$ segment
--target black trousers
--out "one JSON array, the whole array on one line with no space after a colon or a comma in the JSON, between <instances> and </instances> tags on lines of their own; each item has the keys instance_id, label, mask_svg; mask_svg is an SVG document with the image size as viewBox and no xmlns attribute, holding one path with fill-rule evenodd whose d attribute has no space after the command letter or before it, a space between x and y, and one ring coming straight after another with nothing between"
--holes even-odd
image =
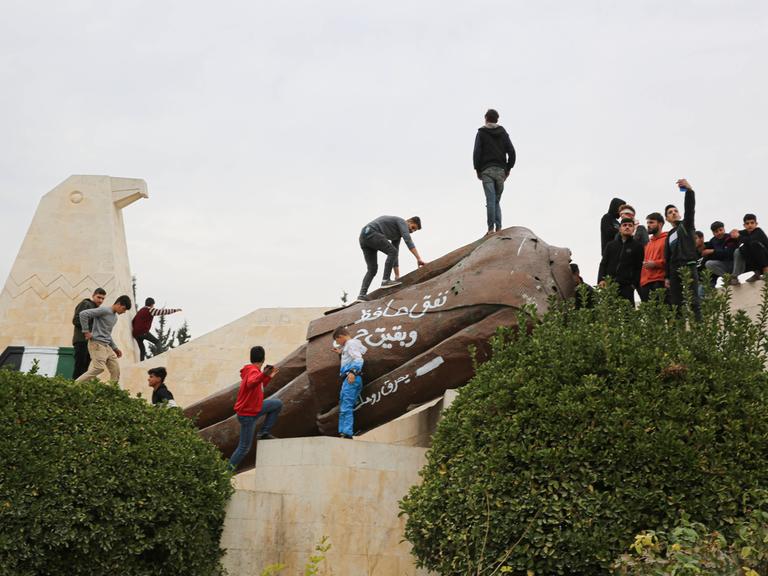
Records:
<instances>
[{"instance_id":1,"label":"black trousers","mask_svg":"<svg viewBox=\"0 0 768 576\"><path fill-rule=\"evenodd\" d=\"M365 296L378 270L377 256L379 251L384 252L387 256L384 268L383 279L385 280L390 279L391 274L398 257L398 248L391 243L384 235L377 231L373 230L366 226L361 232L359 239L360 246L364 256L367 267L367 271L364 277L359 294Z\"/></svg>"},{"instance_id":2,"label":"black trousers","mask_svg":"<svg viewBox=\"0 0 768 576\"><path fill-rule=\"evenodd\" d=\"M87 341L82 342L73 343L74 353L74 365L72 379L76 379L81 375L86 372L90 363L90 357L87 346Z\"/></svg>"},{"instance_id":3,"label":"black trousers","mask_svg":"<svg viewBox=\"0 0 768 576\"><path fill-rule=\"evenodd\" d=\"M140 361L143 361L146 357L146 352L144 342L144 340L147 340L156 346L158 346L159 342L157 338L149 332L145 333L134 337L138 344L140 352Z\"/></svg>"},{"instance_id":4,"label":"black trousers","mask_svg":"<svg viewBox=\"0 0 768 576\"><path fill-rule=\"evenodd\" d=\"M665 283L663 280L651 282L641 287L639 291L640 297L642 302L648 302L651 298L654 291L665 288Z\"/></svg>"},{"instance_id":5,"label":"black trousers","mask_svg":"<svg viewBox=\"0 0 768 576\"><path fill-rule=\"evenodd\" d=\"M634 285L627 285L619 284L618 288L620 297L627 299L633 307L635 306L634 293Z\"/></svg>"},{"instance_id":6,"label":"black trousers","mask_svg":"<svg viewBox=\"0 0 768 576\"><path fill-rule=\"evenodd\" d=\"M761 274L766 267L768 267L768 249L759 242L743 244L740 249L745 259L746 266L746 270L755 272Z\"/></svg>"},{"instance_id":7,"label":"black trousers","mask_svg":"<svg viewBox=\"0 0 768 576\"><path fill-rule=\"evenodd\" d=\"M696 262L687 264L670 266L672 271L669 279L670 287L668 292L669 304L676 307L681 308L685 301L683 280L681 276L682 271L687 268L690 272L692 282L690 287L692 307L694 315L697 320L701 320L701 312L699 294L699 278Z\"/></svg>"}]
</instances>

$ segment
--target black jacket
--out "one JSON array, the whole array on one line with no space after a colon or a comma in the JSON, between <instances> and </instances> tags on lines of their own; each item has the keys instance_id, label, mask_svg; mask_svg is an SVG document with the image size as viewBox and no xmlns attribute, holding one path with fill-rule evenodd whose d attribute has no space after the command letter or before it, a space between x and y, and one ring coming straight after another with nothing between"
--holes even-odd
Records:
<instances>
[{"instance_id":1,"label":"black jacket","mask_svg":"<svg viewBox=\"0 0 768 576\"><path fill-rule=\"evenodd\" d=\"M173 395L163 382L157 389L153 390L152 397L151 401L153 405L157 405L163 402L173 403L171 404L175 406L175 404Z\"/></svg>"},{"instance_id":2,"label":"black jacket","mask_svg":"<svg viewBox=\"0 0 768 576\"><path fill-rule=\"evenodd\" d=\"M669 279L671 272L690 262L696 262L700 257L696 245L696 231L694 219L695 215L695 195L693 189L686 189L684 203L684 217L667 235L665 246L666 272Z\"/></svg>"},{"instance_id":3,"label":"black jacket","mask_svg":"<svg viewBox=\"0 0 768 576\"><path fill-rule=\"evenodd\" d=\"M610 276L620 285L630 285L640 287L640 277L644 256L644 247L632 237L626 240L620 238L611 241L607 244L599 268L598 283Z\"/></svg>"},{"instance_id":4,"label":"black jacket","mask_svg":"<svg viewBox=\"0 0 768 576\"><path fill-rule=\"evenodd\" d=\"M760 227L756 227L750 234L745 230L740 230L740 237L738 241L739 245L752 244L760 244L768 250L768 238L765 233Z\"/></svg>"},{"instance_id":5,"label":"black jacket","mask_svg":"<svg viewBox=\"0 0 768 576\"><path fill-rule=\"evenodd\" d=\"M729 234L726 234L720 239L713 236L705 245L706 247L714 250L714 253L707 257L706 260L725 261L730 261L734 259L734 252L739 244L739 240L731 238Z\"/></svg>"},{"instance_id":6,"label":"black jacket","mask_svg":"<svg viewBox=\"0 0 768 576\"><path fill-rule=\"evenodd\" d=\"M603 253L607 244L616 238L619 231L619 222L618 224L619 209L621 205L625 204L625 201L619 198L613 198L610 203L608 212L604 215L602 217L600 224L601 246L601 254Z\"/></svg>"},{"instance_id":7,"label":"black jacket","mask_svg":"<svg viewBox=\"0 0 768 576\"><path fill-rule=\"evenodd\" d=\"M74 312L72 323L74 327L72 343L74 345L78 343L85 343L86 340L82 330L79 317L80 312L84 310L96 308L98 305L89 298L84 298L77 306ZM89 328L92 328L93 324L92 318L89 322Z\"/></svg>"},{"instance_id":8,"label":"black jacket","mask_svg":"<svg viewBox=\"0 0 768 576\"><path fill-rule=\"evenodd\" d=\"M475 140L473 156L474 169L478 173L490 166L497 166L505 169L507 175L515 164L516 158L516 153L509 136L505 129L501 126L490 128L484 126L479 128Z\"/></svg>"}]
</instances>

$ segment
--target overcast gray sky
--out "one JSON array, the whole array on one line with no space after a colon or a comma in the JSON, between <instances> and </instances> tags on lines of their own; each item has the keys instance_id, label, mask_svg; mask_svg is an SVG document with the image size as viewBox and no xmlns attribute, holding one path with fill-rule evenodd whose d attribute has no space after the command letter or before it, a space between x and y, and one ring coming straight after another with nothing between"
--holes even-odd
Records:
<instances>
[{"instance_id":1,"label":"overcast gray sky","mask_svg":"<svg viewBox=\"0 0 768 576\"><path fill-rule=\"evenodd\" d=\"M260 307L337 305L343 289L355 296L365 269L356 238L362 225L380 214L421 215L425 228L413 237L423 257L429 261L480 236L485 230L484 198L470 161L474 136L487 107L497 107L519 155L502 200L505 226L526 225L549 243L569 247L588 281L594 282L599 261L598 223L614 194L633 202L641 216L681 200L673 182L686 176L698 192L698 228L707 231L714 218L736 227L747 210L768 222L768 201L762 185L768 160L768 66L768 3L761 1L430 1L150 2L4 0L0 22L0 215L0 281L4 282L41 195L73 173L145 178L151 197L124 210L128 247L141 298L154 295L159 304L182 307L195 337ZM400 255L405 273L415 261L403 248Z\"/></svg>"}]
</instances>

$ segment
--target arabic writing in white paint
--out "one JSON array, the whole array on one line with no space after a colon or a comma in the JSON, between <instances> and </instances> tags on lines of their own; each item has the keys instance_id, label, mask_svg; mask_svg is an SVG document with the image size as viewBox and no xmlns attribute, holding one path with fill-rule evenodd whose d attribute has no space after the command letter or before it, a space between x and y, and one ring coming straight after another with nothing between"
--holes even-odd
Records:
<instances>
[{"instance_id":1,"label":"arabic writing in white paint","mask_svg":"<svg viewBox=\"0 0 768 576\"><path fill-rule=\"evenodd\" d=\"M365 405L374 405L382 400L382 398L397 392L399 384L408 384L410 381L410 374L406 374L395 379L387 379L378 390L360 400L354 410L357 410Z\"/></svg>"},{"instance_id":2,"label":"arabic writing in white paint","mask_svg":"<svg viewBox=\"0 0 768 576\"><path fill-rule=\"evenodd\" d=\"M394 299L390 299L384 307L378 306L375 310L367 309L362 309L360 318L354 323L357 324L382 318L391 318L405 316L415 320L421 318L430 310L442 307L447 301L447 291L438 293L436 298L432 302L432 295L424 295L421 307L418 311L419 303L414 303L411 307L401 306L396 308L392 306Z\"/></svg>"},{"instance_id":3,"label":"arabic writing in white paint","mask_svg":"<svg viewBox=\"0 0 768 576\"><path fill-rule=\"evenodd\" d=\"M375 329L371 332L364 328L359 329L354 337L355 338L363 341L370 346L375 347L380 347L384 349L391 349L396 342L402 347L408 348L414 345L418 338L418 334L416 330L412 330L409 332L402 331L402 326L392 326L392 333L387 332L387 328L380 327Z\"/></svg>"}]
</instances>

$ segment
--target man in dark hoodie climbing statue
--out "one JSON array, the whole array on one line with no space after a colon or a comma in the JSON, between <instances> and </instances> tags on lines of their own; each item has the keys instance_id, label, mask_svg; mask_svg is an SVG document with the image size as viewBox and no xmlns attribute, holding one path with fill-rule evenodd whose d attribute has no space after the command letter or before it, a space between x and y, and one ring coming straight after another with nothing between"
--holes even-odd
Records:
<instances>
[{"instance_id":1,"label":"man in dark hoodie climbing statue","mask_svg":"<svg viewBox=\"0 0 768 576\"><path fill-rule=\"evenodd\" d=\"M516 153L509 136L505 129L498 124L499 114L495 109L489 109L485 114L485 125L479 128L475 140L473 158L474 168L478 177L482 182L486 199L487 219L487 233L491 234L502 229L502 222L500 201L504 188L504 184L516 161Z\"/></svg>"},{"instance_id":2,"label":"man in dark hoodie climbing statue","mask_svg":"<svg viewBox=\"0 0 768 576\"><path fill-rule=\"evenodd\" d=\"M668 233L665 244L666 278L665 284L668 289L669 303L674 306L681 307L685 301L684 292L684 285L686 279L683 271L688 270L690 277L690 300L695 319L701 318L698 285L699 280L698 276L697 263L699 256L696 246L695 209L695 193L686 179L679 179L676 184L684 195L684 217L681 218L678 208L670 203L665 208L665 218L672 226L672 230Z\"/></svg>"}]
</instances>

